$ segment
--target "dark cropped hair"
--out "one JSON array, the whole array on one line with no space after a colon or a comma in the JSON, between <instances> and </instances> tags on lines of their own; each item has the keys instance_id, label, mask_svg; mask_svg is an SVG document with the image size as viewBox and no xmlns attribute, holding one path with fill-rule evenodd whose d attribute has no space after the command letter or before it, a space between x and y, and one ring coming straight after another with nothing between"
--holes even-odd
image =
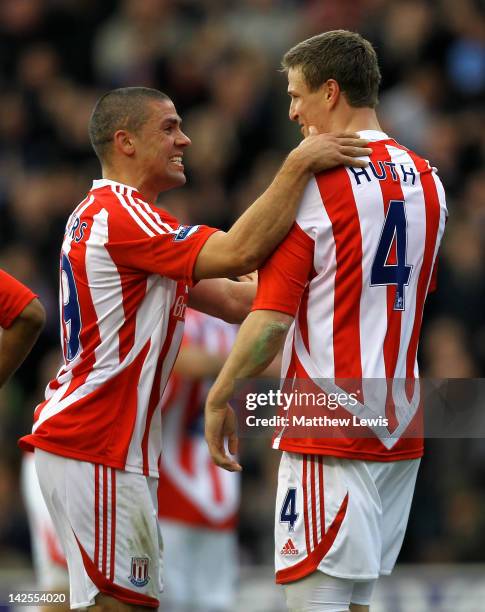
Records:
<instances>
[{"instance_id":1,"label":"dark cropped hair","mask_svg":"<svg viewBox=\"0 0 485 612\"><path fill-rule=\"evenodd\" d=\"M378 92L381 76L375 51L371 43L357 33L344 30L334 30L317 35L301 42L289 50L284 56L282 62L283 70L287 71L291 68L300 68L310 91L315 91L319 88L329 79L337 81L349 104L354 107L369 107L374 108L378 102Z\"/></svg>"},{"instance_id":2,"label":"dark cropped hair","mask_svg":"<svg viewBox=\"0 0 485 612\"><path fill-rule=\"evenodd\" d=\"M94 150L101 162L105 161L116 130L125 129L135 133L142 127L149 117L149 108L147 102L151 100L161 101L171 99L164 93L154 89L142 87L126 87L113 90L106 93L97 101L91 116L88 129L90 140Z\"/></svg>"}]
</instances>

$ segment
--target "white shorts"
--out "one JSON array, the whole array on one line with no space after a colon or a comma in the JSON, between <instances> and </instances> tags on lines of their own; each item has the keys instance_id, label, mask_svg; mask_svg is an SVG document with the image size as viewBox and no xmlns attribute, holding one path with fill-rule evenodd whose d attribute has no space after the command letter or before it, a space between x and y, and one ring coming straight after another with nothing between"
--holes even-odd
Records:
<instances>
[{"instance_id":1,"label":"white shorts","mask_svg":"<svg viewBox=\"0 0 485 612\"><path fill-rule=\"evenodd\" d=\"M162 543L157 517L157 479L59 456L36 449L35 454L36 468L42 493L65 552L69 571L71 609L95 605L94 597L101 592L129 604L157 608L161 589L161 559Z\"/></svg>"},{"instance_id":2,"label":"white shorts","mask_svg":"<svg viewBox=\"0 0 485 612\"><path fill-rule=\"evenodd\" d=\"M350 605L355 604L366 606L370 606L371 599L376 580L368 581L356 581L333 577L318 571L300 580L284 585L286 600L289 612L348 612Z\"/></svg>"},{"instance_id":3,"label":"white shorts","mask_svg":"<svg viewBox=\"0 0 485 612\"><path fill-rule=\"evenodd\" d=\"M33 563L38 586L42 590L67 590L69 586L69 579L65 557L61 544L58 538L40 488L35 467L34 453L27 452L23 457L21 475L21 488L29 522L32 548Z\"/></svg>"},{"instance_id":4,"label":"white shorts","mask_svg":"<svg viewBox=\"0 0 485 612\"><path fill-rule=\"evenodd\" d=\"M381 574L391 574L401 547L408 519L420 459L390 462L374 462L343 459L334 457L283 452L279 469L275 524L275 552L276 582L284 584L300 579L317 570L335 577L356 580L373 580Z\"/></svg>"},{"instance_id":5,"label":"white shorts","mask_svg":"<svg viewBox=\"0 0 485 612\"><path fill-rule=\"evenodd\" d=\"M218 531L213 529L199 527L162 519L160 522L164 544L164 554L167 560L164 570L165 589L161 601L161 609L165 609L163 603L168 602L177 610L197 610L197 612L220 612L233 610L235 598L238 572L238 556L236 534L231 530Z\"/></svg>"}]
</instances>

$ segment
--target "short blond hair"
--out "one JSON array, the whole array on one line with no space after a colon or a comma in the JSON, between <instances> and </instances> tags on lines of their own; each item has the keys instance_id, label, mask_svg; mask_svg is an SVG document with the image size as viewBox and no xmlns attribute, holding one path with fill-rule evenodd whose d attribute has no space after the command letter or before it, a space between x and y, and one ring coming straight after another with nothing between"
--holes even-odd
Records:
<instances>
[{"instance_id":1,"label":"short blond hair","mask_svg":"<svg viewBox=\"0 0 485 612\"><path fill-rule=\"evenodd\" d=\"M337 81L349 104L355 107L369 107L374 108L378 102L378 93L381 77L376 53L371 43L359 34L345 30L333 30L314 36L299 43L288 51L283 57L282 66L284 71L294 68L300 68L307 85L311 91L317 91L329 78Z\"/></svg>"}]
</instances>

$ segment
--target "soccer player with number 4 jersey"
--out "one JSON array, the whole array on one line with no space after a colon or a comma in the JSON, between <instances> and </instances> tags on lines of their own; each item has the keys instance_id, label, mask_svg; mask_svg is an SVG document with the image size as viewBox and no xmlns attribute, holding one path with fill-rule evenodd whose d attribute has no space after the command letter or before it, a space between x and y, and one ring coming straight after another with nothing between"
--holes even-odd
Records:
<instances>
[{"instance_id":1,"label":"soccer player with number 4 jersey","mask_svg":"<svg viewBox=\"0 0 485 612\"><path fill-rule=\"evenodd\" d=\"M237 378L254 376L262 370L285 341L282 375L286 389L319 388L322 392L341 391L343 399L350 397L349 384L361 393L341 405L335 415L347 415L365 434L345 429L338 435L329 435L313 427L299 430L285 424L274 434L273 447L282 450L276 504L275 533L276 582L284 585L288 609L295 612L368 612L375 579L392 571L403 541L423 445L421 434L417 350L426 294L434 288L433 273L447 215L443 186L431 164L383 133L375 113L380 77L376 54L370 43L358 34L342 30L323 33L300 43L285 54L282 65L288 77L289 119L298 122L305 136L312 124L320 131L352 130L371 142L368 168L340 167L316 174L307 185L292 230L260 270L258 292L251 313L241 327L232 352L208 396L206 407L206 437L215 463L233 471L241 468L224 450L223 436L229 436L230 448L237 448L234 413L228 403ZM370 413L381 416L383 425L374 428L359 419ZM298 405L291 409L298 416Z\"/></svg>"},{"instance_id":2,"label":"soccer player with number 4 jersey","mask_svg":"<svg viewBox=\"0 0 485 612\"><path fill-rule=\"evenodd\" d=\"M270 186L226 233L203 225L186 226L154 204L160 193L185 184L183 157L190 140L181 129L181 120L172 101L160 91L137 87L114 90L99 98L88 126L92 145L101 163L103 178L95 181L85 199L74 209L66 224L60 259L61 340L65 360L55 379L48 383L45 400L36 408L32 433L20 439L21 448L34 451L40 486L66 556L70 581L71 608L94 606L97 611L159 607L161 538L157 518L157 485L161 440L161 398L181 342L186 304L236 323L247 314L255 292L250 283L237 283L224 278L250 272L260 265L291 227L300 196L313 172L347 162L361 168L368 164L355 158L369 152L366 141L352 135L312 135L290 153Z\"/></svg>"}]
</instances>

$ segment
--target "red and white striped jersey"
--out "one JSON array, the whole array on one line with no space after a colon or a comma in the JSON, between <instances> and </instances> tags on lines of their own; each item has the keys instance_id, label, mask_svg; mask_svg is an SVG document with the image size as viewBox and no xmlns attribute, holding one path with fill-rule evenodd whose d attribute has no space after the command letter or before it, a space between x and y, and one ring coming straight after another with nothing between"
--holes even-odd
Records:
<instances>
[{"instance_id":1,"label":"red and white striped jersey","mask_svg":"<svg viewBox=\"0 0 485 612\"><path fill-rule=\"evenodd\" d=\"M182 336L188 287L192 282L192 272L198 253L210 235L217 230L204 226L182 226L174 217L144 201L136 189L104 179L95 181L85 200L79 204L68 220L61 251L60 287L61 341L64 354L64 365L47 387L45 399L35 410L32 434L21 438L20 447L27 449L38 447L48 452L129 471L158 477L158 462L161 449L161 397L177 354Z\"/></svg>"},{"instance_id":2,"label":"red and white striped jersey","mask_svg":"<svg viewBox=\"0 0 485 612\"><path fill-rule=\"evenodd\" d=\"M233 528L236 524L239 501L240 478L238 474L229 472L213 465L204 436L203 409L205 400L213 379L200 380L192 379L173 373L169 380L163 398L163 448L160 462L159 499L159 518L217 530ZM186 313L186 324L182 346L196 346L212 354L226 357L229 353L237 335L237 327L205 314L188 309Z\"/></svg>"},{"instance_id":3,"label":"red and white striped jersey","mask_svg":"<svg viewBox=\"0 0 485 612\"><path fill-rule=\"evenodd\" d=\"M362 406L366 404L364 396L371 396L376 379L393 381L418 378L417 351L425 299L431 287L437 253L444 230L447 212L444 191L435 169L414 153L379 131L361 131L360 136L371 141L370 167L361 169L342 167L321 173L311 180L304 194L294 226L284 241L260 271L258 293L252 308L281 311L296 317L286 339L282 375L288 379L353 379L362 385ZM365 460L390 460L414 458L422 454L423 445L422 436L406 437L409 425L415 432L419 400L413 395L414 408L401 421L398 406L399 398L390 398L396 409L389 414L388 398L384 398L392 439L383 439L376 429L369 430L367 437L350 438L286 437L284 429L275 436L274 447L290 451L325 454Z\"/></svg>"}]
</instances>

